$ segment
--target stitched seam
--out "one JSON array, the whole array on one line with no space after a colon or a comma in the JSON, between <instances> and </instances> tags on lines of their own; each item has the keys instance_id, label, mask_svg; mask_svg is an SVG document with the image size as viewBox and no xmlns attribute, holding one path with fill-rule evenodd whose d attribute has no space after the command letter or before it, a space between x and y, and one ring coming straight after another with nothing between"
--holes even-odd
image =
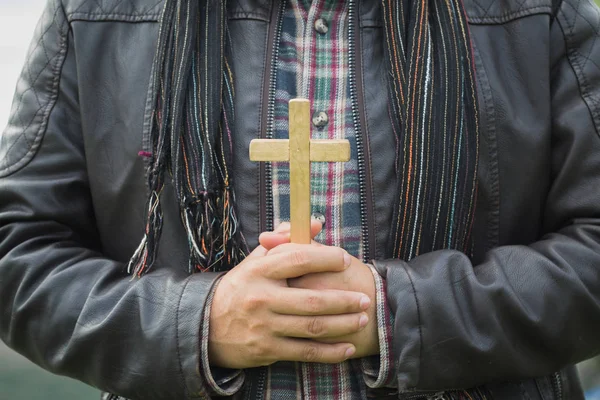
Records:
<instances>
[{"instance_id":1,"label":"stitched seam","mask_svg":"<svg viewBox=\"0 0 600 400\"><path fill-rule=\"evenodd\" d=\"M490 1L490 2L487 8L483 8L479 3L477 3L480 8L484 10L483 18L484 16L484 18L489 16L489 12L495 3L495 0L494 1Z\"/></svg>"},{"instance_id":2,"label":"stitched seam","mask_svg":"<svg viewBox=\"0 0 600 400\"><path fill-rule=\"evenodd\" d=\"M67 40L68 29L63 33L64 26L61 27L60 44L60 49L56 56L56 61L53 70L53 74L52 83L49 88L51 95L47 104L43 111L42 123L33 141L33 147L29 149L32 153L32 158L37 149L35 145L40 143L47 129L51 112L58 99L58 94L60 85L60 81L62 77L62 68L64 65L64 60L66 59L67 45ZM37 92L34 90L37 99ZM49 61L47 65L51 62Z\"/></svg>"},{"instance_id":3,"label":"stitched seam","mask_svg":"<svg viewBox=\"0 0 600 400\"><path fill-rule=\"evenodd\" d=\"M31 86L21 93L17 101L17 108L13 115L17 117L21 125L25 125L21 116L20 111L23 104L23 98L28 91L32 91L34 86L42 73L46 71L46 69L51 63L52 59L47 59L46 63L37 74L33 80L32 78L30 65L25 66L27 75L31 83ZM43 38L52 28L52 24L51 24L40 34L40 38L37 42L36 45L28 55L27 62L32 57L35 51L41 46ZM34 117L23 129L23 133L20 137L24 137L28 145L30 143L25 132L27 131L35 119ZM38 96L34 90L34 94L39 107L35 114L36 118L42 106ZM56 20L56 16L58 15L59 8L57 7L52 17L53 21ZM33 140L31 143L35 143L35 136ZM12 150L12 145L8 150Z\"/></svg>"},{"instance_id":4,"label":"stitched seam","mask_svg":"<svg viewBox=\"0 0 600 400\"><path fill-rule=\"evenodd\" d=\"M54 58L59 57L62 48L51 58L48 57L43 38L52 28L53 24L49 24L49 26L40 34L40 38L33 49L28 55L28 61L41 46L46 56L46 62L45 64L36 75L35 78L32 78L30 65L25 65L26 72L31 84L28 88L19 95L19 99L16 101L18 105L16 111L12 114L18 119L20 124L24 126L22 130L23 132L8 149L6 152L7 155L21 139L25 140L29 148L21 157L21 159L26 157L31 149L36 144L37 133L30 142L30 140L26 133L37 118L40 112L45 110L34 87L40 77L46 70ZM33 117L26 126L20 113L21 108L23 104L23 98L30 90L34 93L38 107ZM56 19L60 8L56 6L52 19L53 23ZM10 167L7 161L5 168L9 169ZM19 163L19 160L15 165Z\"/></svg>"},{"instance_id":5,"label":"stitched seam","mask_svg":"<svg viewBox=\"0 0 600 400\"><path fill-rule=\"evenodd\" d=\"M417 317L419 333L419 341L420 339L419 348L419 362L417 384L416 382L415 387L418 387L420 382L421 376L421 371L423 363L421 359L421 355L423 354L423 346L424 346L423 342L422 323L420 307L418 297L416 293L416 288L413 280L407 268L405 262L401 263L401 264L410 282L415 300L417 312Z\"/></svg>"},{"instance_id":6,"label":"stitched seam","mask_svg":"<svg viewBox=\"0 0 600 400\"><path fill-rule=\"evenodd\" d=\"M575 29L576 17L574 18L572 26L568 24L566 13L562 10L558 11L564 18L570 29L567 34L559 17L557 21L562 32L565 42L565 46L567 54L567 59L576 78L581 96L592 118L593 125L597 135L600 139L600 133L598 127L598 100L590 97L590 88L584 73L584 66L581 65L577 59L578 53L576 49L572 49L569 44L570 39L569 35L571 35Z\"/></svg>"},{"instance_id":7,"label":"stitched seam","mask_svg":"<svg viewBox=\"0 0 600 400\"><path fill-rule=\"evenodd\" d=\"M269 10L270 12L268 1L263 1L262 4L254 4L255 8L260 8L266 11L262 14L264 15L270 15ZM235 2L235 6L232 8L238 7L236 8L242 11L233 11L236 13L247 14L252 12L253 11L249 11L245 8L244 8L240 2L236 0ZM271 1L271 7L275 6Z\"/></svg>"},{"instance_id":8,"label":"stitched seam","mask_svg":"<svg viewBox=\"0 0 600 400\"><path fill-rule=\"evenodd\" d=\"M155 99L157 94L156 81L156 62L158 55L158 47L152 60L152 65L146 98L144 113L142 136L141 142L142 150L151 153L153 152L151 134L154 115ZM148 182L150 172L151 162L149 158L144 157L143 160L145 182ZM150 187L146 183L145 188L146 198L149 198L150 194Z\"/></svg>"},{"instance_id":9,"label":"stitched seam","mask_svg":"<svg viewBox=\"0 0 600 400\"><path fill-rule=\"evenodd\" d=\"M365 102L361 107L365 116L364 125L363 129L366 131L365 150L365 161L369 163L369 170L371 186L367 192L367 194L370 190L371 204L374 204L373 198L374 194L372 185L373 179L373 172L371 148L369 137L369 110ZM362 92L365 93L365 78L364 80L365 72L364 73L365 66L363 61L364 55L364 51L359 54L355 54L356 57L360 57L361 80ZM378 249L376 232L379 231L377 223L377 218L372 218L375 231L370 233L374 238L375 248L369 249L371 255L375 254L377 258L377 249ZM361 42L364 43L364 32L361 28L359 32ZM355 132L355 136L361 135L361 132ZM366 187L368 182L363 182ZM371 213L375 212L372 208Z\"/></svg>"},{"instance_id":10,"label":"stitched seam","mask_svg":"<svg viewBox=\"0 0 600 400\"><path fill-rule=\"evenodd\" d=\"M23 132L15 142L7 149L7 155L19 141L20 139L24 139L29 147L29 148L22 157L26 157L28 152L34 146L39 133L34 136L33 140L30 141L26 133L36 119L40 111L46 111L47 105L43 107L43 102L41 101L37 92L34 87L40 77L46 70L51 63L53 59L59 56L62 50L62 46L58 53L51 58L48 58L43 37L51 30L52 24L42 34L38 42L34 51L41 46L45 53L47 61L34 78L32 78L31 71L31 67L27 65L27 72L29 80L33 83L19 96L17 111L13 114L19 119L20 125L25 125L20 114L21 107L23 104L23 98L27 92L32 91L36 99L37 104L39 108L35 112L34 116L23 129ZM58 7L53 16L53 20L55 20L58 13Z\"/></svg>"},{"instance_id":11,"label":"stitched seam","mask_svg":"<svg viewBox=\"0 0 600 400\"><path fill-rule=\"evenodd\" d=\"M116 8L120 5L122 1L117 1L111 9L107 11L102 6L98 0L88 0L81 2L77 8L68 14L70 15L78 13L82 13L79 11L91 2L96 6L94 7L102 12L100 13L95 13L99 15L105 14L109 14L113 13ZM154 10L159 6L162 0L158 0L155 4L148 8L146 11ZM128 2L131 6L134 11L136 11L136 8L132 0L128 0ZM135 16L132 13L131 16Z\"/></svg>"},{"instance_id":12,"label":"stitched seam","mask_svg":"<svg viewBox=\"0 0 600 400\"><path fill-rule=\"evenodd\" d=\"M558 0L558 2L555 9L553 9L552 16L552 20L554 21L558 16L559 11L563 8L562 7L564 0Z\"/></svg>"},{"instance_id":13,"label":"stitched seam","mask_svg":"<svg viewBox=\"0 0 600 400\"><path fill-rule=\"evenodd\" d=\"M499 229L500 199L500 184L497 142L496 119L493 94L490 84L486 68L477 45L473 42L474 53L476 68L476 72L484 103L485 109L485 116L487 120L487 125L486 130L488 134L489 178L491 193L489 217L487 241L485 250L487 251L498 245ZM484 83L487 86L483 87Z\"/></svg>"},{"instance_id":14,"label":"stitched seam","mask_svg":"<svg viewBox=\"0 0 600 400\"><path fill-rule=\"evenodd\" d=\"M484 12L484 15L487 11L486 8L485 8L476 0L472 0L472 2Z\"/></svg>"},{"instance_id":15,"label":"stitched seam","mask_svg":"<svg viewBox=\"0 0 600 400\"><path fill-rule=\"evenodd\" d=\"M79 5L74 11L76 12L83 8L88 2L89 1L85 1L80 4ZM101 6L96 2L96 6L100 9L102 10Z\"/></svg>"},{"instance_id":16,"label":"stitched seam","mask_svg":"<svg viewBox=\"0 0 600 400\"><path fill-rule=\"evenodd\" d=\"M96 13L89 13L76 12L69 14L68 19L69 22L79 20L83 21L87 20L94 21L103 21L107 20L118 21L131 22L129 21L142 22L146 21L149 22L157 22L160 17L160 13L156 14L142 14L138 15L113 13L112 14Z\"/></svg>"},{"instance_id":17,"label":"stitched seam","mask_svg":"<svg viewBox=\"0 0 600 400\"><path fill-rule=\"evenodd\" d=\"M187 386L187 382L184 374L180 348L180 338L179 334L180 326L179 319L182 300L186 290L191 280L188 278L184 286L177 304L176 321L175 320L176 326L176 346L177 358L181 376L183 383L184 393L184 397L187 398L189 397L188 394L189 391Z\"/></svg>"},{"instance_id":18,"label":"stitched seam","mask_svg":"<svg viewBox=\"0 0 600 400\"><path fill-rule=\"evenodd\" d=\"M583 55L582 53L575 49L572 49L573 54L577 56L579 56L579 58L583 60L583 65L580 65L580 67L584 67L586 63L590 63L595 66L598 70L600 70L600 66L594 61L590 58L591 54L587 56ZM596 98L595 100L594 98L594 102L597 102ZM595 47L595 44L591 45ZM587 79L586 81L586 87L587 85ZM595 42L597 39L596 37Z\"/></svg>"},{"instance_id":19,"label":"stitched seam","mask_svg":"<svg viewBox=\"0 0 600 400\"><path fill-rule=\"evenodd\" d=\"M59 27L60 41L59 50L55 56L56 60L53 68L52 81L47 105L43 108L43 114L39 129L31 143L26 135L26 130L29 128L40 113L40 108L35 112L34 116L28 125L9 147L7 154L21 139L25 139L29 147L25 154L17 161L13 163L8 162L4 167L0 168L0 177L5 177L18 171L30 162L38 151L41 142L46 132L51 112L58 98L58 92L68 45L68 27L65 31L64 26ZM50 60L42 69L32 84L32 88L28 88L20 97L20 102L15 115L18 115L19 111L23 96L26 91L31 90L39 77L46 69L52 60ZM54 22L58 13L58 9L62 9L62 3L54 13L53 20ZM50 28L44 31L44 35L52 29ZM18 117L21 122L22 119L19 115ZM49 26L53 27L53 23Z\"/></svg>"},{"instance_id":20,"label":"stitched seam","mask_svg":"<svg viewBox=\"0 0 600 400\"><path fill-rule=\"evenodd\" d=\"M253 19L266 22L269 22L269 17L262 13L246 12L232 12L228 19Z\"/></svg>"},{"instance_id":21,"label":"stitched seam","mask_svg":"<svg viewBox=\"0 0 600 400\"><path fill-rule=\"evenodd\" d=\"M120 5L122 0L121 1L115 2L113 6L107 13L109 14L114 12L116 8ZM134 7L133 7L134 9L136 8ZM94 0L96 1L98 0Z\"/></svg>"},{"instance_id":22,"label":"stitched seam","mask_svg":"<svg viewBox=\"0 0 600 400\"><path fill-rule=\"evenodd\" d=\"M520 2L517 8L518 9L522 10L522 8L526 0L520 0Z\"/></svg>"},{"instance_id":23,"label":"stitched seam","mask_svg":"<svg viewBox=\"0 0 600 400\"><path fill-rule=\"evenodd\" d=\"M574 49L572 50L585 59L584 62L590 62L596 66L600 71L600 66L590 58L592 51L596 45L597 41L600 36L600 30L596 29L595 24L587 19L580 11L581 5L581 1L580 1L576 10L575 11L578 17L585 21L596 35L591 45L587 55L585 56L581 53ZM575 18L573 24L571 27L571 34L574 30L576 22ZM598 16L600 13L596 8L596 15ZM571 4L565 3L572 8L575 8Z\"/></svg>"},{"instance_id":24,"label":"stitched seam","mask_svg":"<svg viewBox=\"0 0 600 400\"><path fill-rule=\"evenodd\" d=\"M532 16L542 14L552 14L552 7L546 5L544 6L535 6L521 10L508 12L497 16L471 17L468 18L470 24L478 25L479 24L500 24L504 23L527 16Z\"/></svg>"}]
</instances>

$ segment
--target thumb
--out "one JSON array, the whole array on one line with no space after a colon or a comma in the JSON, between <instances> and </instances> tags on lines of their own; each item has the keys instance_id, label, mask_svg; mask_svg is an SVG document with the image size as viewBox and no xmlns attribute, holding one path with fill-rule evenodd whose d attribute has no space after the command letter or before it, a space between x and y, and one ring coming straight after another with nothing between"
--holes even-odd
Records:
<instances>
[{"instance_id":1,"label":"thumb","mask_svg":"<svg viewBox=\"0 0 600 400\"><path fill-rule=\"evenodd\" d=\"M280 245L290 242L290 234L291 226L289 222L283 222L272 232L263 232L259 237L259 243L268 250L270 250ZM311 236L313 239L319 234L322 229L322 223L318 220L312 217L311 222Z\"/></svg>"},{"instance_id":2,"label":"thumb","mask_svg":"<svg viewBox=\"0 0 600 400\"><path fill-rule=\"evenodd\" d=\"M321 221L311 216L311 238L313 239L322 231L323 225ZM282 222L272 233L289 235L291 230L291 226L290 222Z\"/></svg>"},{"instance_id":3,"label":"thumb","mask_svg":"<svg viewBox=\"0 0 600 400\"><path fill-rule=\"evenodd\" d=\"M260 245L268 251L280 245L290 242L290 236L289 232L284 233L270 232L263 232L259 237L259 241Z\"/></svg>"}]
</instances>

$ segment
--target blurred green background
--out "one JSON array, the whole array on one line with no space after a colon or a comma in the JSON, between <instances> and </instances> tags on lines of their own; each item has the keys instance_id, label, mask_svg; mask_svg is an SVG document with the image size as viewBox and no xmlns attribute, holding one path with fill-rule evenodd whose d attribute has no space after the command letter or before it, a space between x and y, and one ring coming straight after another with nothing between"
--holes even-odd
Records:
<instances>
[{"instance_id":1,"label":"blurred green background","mask_svg":"<svg viewBox=\"0 0 600 400\"><path fill-rule=\"evenodd\" d=\"M73 400L99 399L99 391L68 378L55 376L45 371L8 349L4 344L0 341L0 400L46 400L50 399ZM4 128L7 119L16 80L23 62L28 44L33 32L38 17L44 4L45 0L0 0L0 69L0 129ZM600 359L595 359L582 364L579 369L585 386L589 389L596 387L600 389ZM600 400L600 392L588 391L588 399Z\"/></svg>"},{"instance_id":2,"label":"blurred green background","mask_svg":"<svg viewBox=\"0 0 600 400\"><path fill-rule=\"evenodd\" d=\"M52 400L56 399L67 400L99 400L100 392L88 386L71 379L54 375L43 370L22 357L11 351L0 342L0 400Z\"/></svg>"}]
</instances>

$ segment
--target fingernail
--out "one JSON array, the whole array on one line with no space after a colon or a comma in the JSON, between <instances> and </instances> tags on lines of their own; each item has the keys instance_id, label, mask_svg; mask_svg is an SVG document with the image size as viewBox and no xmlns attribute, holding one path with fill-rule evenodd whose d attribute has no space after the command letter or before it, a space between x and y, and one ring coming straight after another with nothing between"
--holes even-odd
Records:
<instances>
[{"instance_id":1,"label":"fingernail","mask_svg":"<svg viewBox=\"0 0 600 400\"><path fill-rule=\"evenodd\" d=\"M360 328L364 328L367 324L368 322L368 318L367 316L363 314L360 318L359 323Z\"/></svg>"},{"instance_id":2,"label":"fingernail","mask_svg":"<svg viewBox=\"0 0 600 400\"><path fill-rule=\"evenodd\" d=\"M370 305L371 301L369 297L367 296L362 296L360 301L360 305L361 309L366 310Z\"/></svg>"},{"instance_id":3,"label":"fingernail","mask_svg":"<svg viewBox=\"0 0 600 400\"><path fill-rule=\"evenodd\" d=\"M344 254L344 265L346 268L349 267L352 261L352 257L346 252Z\"/></svg>"},{"instance_id":4,"label":"fingernail","mask_svg":"<svg viewBox=\"0 0 600 400\"><path fill-rule=\"evenodd\" d=\"M356 349L353 347L351 347L347 349L345 355L346 358L350 358L351 356L355 354Z\"/></svg>"}]
</instances>

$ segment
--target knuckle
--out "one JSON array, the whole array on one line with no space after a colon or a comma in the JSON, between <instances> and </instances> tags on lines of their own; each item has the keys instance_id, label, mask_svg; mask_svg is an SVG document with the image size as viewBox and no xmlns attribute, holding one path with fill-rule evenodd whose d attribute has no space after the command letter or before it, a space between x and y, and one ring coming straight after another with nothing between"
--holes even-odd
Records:
<instances>
[{"instance_id":1,"label":"knuckle","mask_svg":"<svg viewBox=\"0 0 600 400\"><path fill-rule=\"evenodd\" d=\"M261 318L252 318L247 324L247 329L248 333L253 335L255 336L255 340L260 340L259 338L264 334L265 330L265 324L262 320Z\"/></svg>"},{"instance_id":2,"label":"knuckle","mask_svg":"<svg viewBox=\"0 0 600 400\"><path fill-rule=\"evenodd\" d=\"M259 262L259 260L250 260L246 266L245 267L245 268L249 273L254 274L263 275L266 269L265 263Z\"/></svg>"},{"instance_id":3,"label":"knuckle","mask_svg":"<svg viewBox=\"0 0 600 400\"><path fill-rule=\"evenodd\" d=\"M266 346L266 341L262 338L256 340L252 341L251 345L247 347L249 347L249 351L252 357L256 359L269 359L271 351L270 346Z\"/></svg>"},{"instance_id":4,"label":"knuckle","mask_svg":"<svg viewBox=\"0 0 600 400\"><path fill-rule=\"evenodd\" d=\"M308 263L308 258L307 254L303 251L299 250L294 250L289 253L289 260L291 265L295 267L305 267Z\"/></svg>"},{"instance_id":5,"label":"knuckle","mask_svg":"<svg viewBox=\"0 0 600 400\"><path fill-rule=\"evenodd\" d=\"M337 270L342 271L346 269L344 258L345 258L345 251L341 249L335 249L335 257L338 261L336 264Z\"/></svg>"},{"instance_id":6,"label":"knuckle","mask_svg":"<svg viewBox=\"0 0 600 400\"><path fill-rule=\"evenodd\" d=\"M323 319L316 317L309 319L309 320L307 328L309 334L315 336L319 336L323 334L325 330L325 325Z\"/></svg>"},{"instance_id":7,"label":"knuckle","mask_svg":"<svg viewBox=\"0 0 600 400\"><path fill-rule=\"evenodd\" d=\"M261 277L267 277L271 271L270 272L270 267L268 263L262 260L255 262L254 273L260 276Z\"/></svg>"},{"instance_id":8,"label":"knuckle","mask_svg":"<svg viewBox=\"0 0 600 400\"><path fill-rule=\"evenodd\" d=\"M361 310L360 302L360 298L357 299L357 296L351 295L353 294L348 293L346 298L344 300L340 305L344 312L350 313L351 312L357 312Z\"/></svg>"},{"instance_id":9,"label":"knuckle","mask_svg":"<svg viewBox=\"0 0 600 400\"><path fill-rule=\"evenodd\" d=\"M309 312L313 313L317 313L323 310L323 303L321 298L315 295L310 295L306 300L306 306Z\"/></svg>"},{"instance_id":10,"label":"knuckle","mask_svg":"<svg viewBox=\"0 0 600 400\"><path fill-rule=\"evenodd\" d=\"M306 362L315 362L321 359L322 353L319 347L315 345L306 345L303 350L303 357Z\"/></svg>"},{"instance_id":11,"label":"knuckle","mask_svg":"<svg viewBox=\"0 0 600 400\"><path fill-rule=\"evenodd\" d=\"M244 306L244 310L250 312L258 310L264 307L266 300L264 296L260 295L249 295L245 300L243 304Z\"/></svg>"},{"instance_id":12,"label":"knuckle","mask_svg":"<svg viewBox=\"0 0 600 400\"><path fill-rule=\"evenodd\" d=\"M271 346L268 346L264 340L260 342L262 343L258 345L257 344L257 349L258 355L261 359L266 360L270 360L272 357L273 352Z\"/></svg>"}]
</instances>

